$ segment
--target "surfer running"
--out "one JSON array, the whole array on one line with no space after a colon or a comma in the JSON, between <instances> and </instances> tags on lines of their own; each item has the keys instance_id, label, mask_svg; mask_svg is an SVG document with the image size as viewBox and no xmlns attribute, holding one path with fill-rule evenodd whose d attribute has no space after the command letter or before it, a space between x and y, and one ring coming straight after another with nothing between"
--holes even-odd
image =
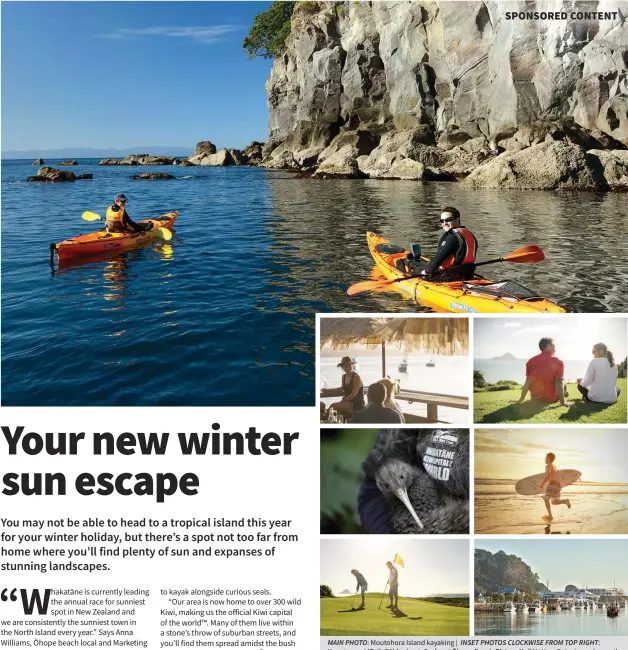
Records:
<instances>
[{"instance_id":1,"label":"surfer running","mask_svg":"<svg viewBox=\"0 0 628 650\"><path fill-rule=\"evenodd\" d=\"M545 477L541 485L541 488L545 487L545 492L542 497L549 515L542 517L550 522L553 518L550 503L553 505L566 505L570 510L571 504L569 499L562 500L559 498L561 493L561 486L556 467L554 464L556 457L554 453L550 452L546 455L545 462L546 462Z\"/></svg>"}]
</instances>

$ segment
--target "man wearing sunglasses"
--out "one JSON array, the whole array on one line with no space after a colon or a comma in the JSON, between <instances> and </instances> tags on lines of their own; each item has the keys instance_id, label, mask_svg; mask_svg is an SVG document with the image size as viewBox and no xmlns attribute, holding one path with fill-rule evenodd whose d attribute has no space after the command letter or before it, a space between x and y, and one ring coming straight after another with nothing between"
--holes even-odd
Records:
<instances>
[{"instance_id":1,"label":"man wearing sunglasses","mask_svg":"<svg viewBox=\"0 0 628 650\"><path fill-rule=\"evenodd\" d=\"M118 232L141 232L147 229L144 225L133 222L126 211L126 207L127 197L123 194L119 194L115 197L113 205L107 208L106 215L106 230L111 233Z\"/></svg>"},{"instance_id":2,"label":"man wearing sunglasses","mask_svg":"<svg viewBox=\"0 0 628 650\"><path fill-rule=\"evenodd\" d=\"M439 240L436 252L421 274L430 277L440 277L444 280L469 279L473 277L478 244L477 240L470 230L461 225L459 211L453 207L444 207L440 216L440 223L444 231ZM450 272L446 270L456 266L455 271Z\"/></svg>"}]
</instances>

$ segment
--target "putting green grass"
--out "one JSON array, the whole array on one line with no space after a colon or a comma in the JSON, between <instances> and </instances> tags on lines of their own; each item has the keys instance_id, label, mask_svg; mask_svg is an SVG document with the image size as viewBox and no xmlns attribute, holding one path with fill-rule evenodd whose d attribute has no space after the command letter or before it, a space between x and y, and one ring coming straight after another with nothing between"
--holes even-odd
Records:
<instances>
[{"instance_id":1,"label":"putting green grass","mask_svg":"<svg viewBox=\"0 0 628 650\"><path fill-rule=\"evenodd\" d=\"M469 636L469 609L408 598L399 597L399 611L395 613L385 607L389 602L387 595L382 603L382 609L378 609L382 594L366 594L366 606L364 610L352 610L352 597L334 598L320 598L321 616L321 636L388 636L392 635L405 636ZM361 602L358 595L355 599L356 608Z\"/></svg>"},{"instance_id":2,"label":"putting green grass","mask_svg":"<svg viewBox=\"0 0 628 650\"><path fill-rule=\"evenodd\" d=\"M615 404L609 405L586 402L582 399L575 383L568 385L568 401L572 403L572 407L564 407L558 404L545 404L529 400L529 396L521 405L513 404L520 397L520 390L512 390L474 393L474 423L552 423L569 424L573 423L588 424L592 423L615 424L627 424L627 405L626 394L627 382L624 378L617 381L622 393Z\"/></svg>"}]
</instances>

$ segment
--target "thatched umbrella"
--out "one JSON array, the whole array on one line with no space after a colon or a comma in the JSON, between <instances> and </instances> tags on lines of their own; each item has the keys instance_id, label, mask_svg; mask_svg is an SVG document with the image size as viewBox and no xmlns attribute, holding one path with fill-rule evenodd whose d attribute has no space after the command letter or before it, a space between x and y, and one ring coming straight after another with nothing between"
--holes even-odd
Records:
<instances>
[{"instance_id":1,"label":"thatched umbrella","mask_svg":"<svg viewBox=\"0 0 628 650\"><path fill-rule=\"evenodd\" d=\"M382 375L386 376L386 366L385 353L387 344L431 354L437 353L456 354L468 352L468 320L464 318L443 318L425 317L403 318L356 318L320 317L320 347L327 345L333 350L343 350L359 343L373 349L382 345Z\"/></svg>"}]
</instances>

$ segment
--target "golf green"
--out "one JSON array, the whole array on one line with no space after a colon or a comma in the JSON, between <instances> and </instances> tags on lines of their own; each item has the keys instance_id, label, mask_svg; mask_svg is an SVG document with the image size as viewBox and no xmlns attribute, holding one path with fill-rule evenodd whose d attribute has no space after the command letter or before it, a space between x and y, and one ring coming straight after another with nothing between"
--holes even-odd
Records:
<instances>
[{"instance_id":1,"label":"golf green","mask_svg":"<svg viewBox=\"0 0 628 650\"><path fill-rule=\"evenodd\" d=\"M379 610L382 593L366 594L365 609L352 609L352 601L356 608L360 603L360 597L320 598L321 616L321 636L385 636L389 635L402 636L469 636L469 608L443 605L416 599L399 597L398 611L391 610L386 607L390 601L386 595Z\"/></svg>"}]
</instances>

